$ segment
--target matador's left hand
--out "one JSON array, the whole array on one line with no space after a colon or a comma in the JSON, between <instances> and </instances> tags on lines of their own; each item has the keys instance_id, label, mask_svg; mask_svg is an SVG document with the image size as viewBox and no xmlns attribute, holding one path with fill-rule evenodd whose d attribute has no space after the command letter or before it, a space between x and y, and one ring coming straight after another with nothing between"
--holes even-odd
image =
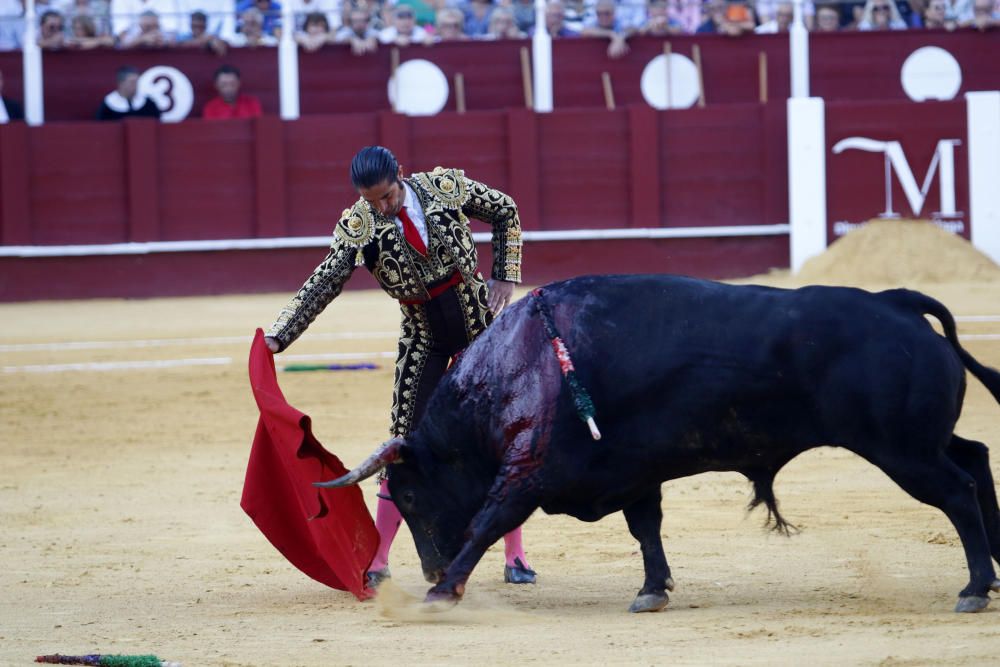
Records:
<instances>
[{"instance_id":1,"label":"matador's left hand","mask_svg":"<svg viewBox=\"0 0 1000 667\"><path fill-rule=\"evenodd\" d=\"M490 279L487 284L488 288L488 306L495 317L501 312L503 308L511 303L514 287L514 283L506 281Z\"/></svg>"}]
</instances>

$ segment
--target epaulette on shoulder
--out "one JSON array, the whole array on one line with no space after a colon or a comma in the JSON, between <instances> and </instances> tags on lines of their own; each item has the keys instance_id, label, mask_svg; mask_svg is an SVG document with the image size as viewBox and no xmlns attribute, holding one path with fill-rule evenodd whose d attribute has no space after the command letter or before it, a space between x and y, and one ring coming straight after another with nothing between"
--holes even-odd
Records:
<instances>
[{"instance_id":1,"label":"epaulette on shoulder","mask_svg":"<svg viewBox=\"0 0 1000 667\"><path fill-rule=\"evenodd\" d=\"M468 200L469 194L466 186L464 172L460 169L447 169L438 165L433 171L422 174L421 180L431 193L449 208L459 208Z\"/></svg>"},{"instance_id":2,"label":"epaulette on shoulder","mask_svg":"<svg viewBox=\"0 0 1000 667\"><path fill-rule=\"evenodd\" d=\"M335 229L336 238L357 250L355 264L359 266L364 263L362 250L372 239L374 235L374 219L368 204L363 199L359 199L352 207L343 211Z\"/></svg>"}]
</instances>

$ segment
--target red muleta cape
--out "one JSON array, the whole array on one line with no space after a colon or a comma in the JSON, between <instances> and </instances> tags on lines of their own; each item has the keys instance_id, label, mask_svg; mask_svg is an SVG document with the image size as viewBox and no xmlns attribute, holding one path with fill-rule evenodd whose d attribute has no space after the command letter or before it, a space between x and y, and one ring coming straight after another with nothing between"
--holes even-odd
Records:
<instances>
[{"instance_id":1,"label":"red muleta cape","mask_svg":"<svg viewBox=\"0 0 1000 667\"><path fill-rule=\"evenodd\" d=\"M241 502L241 506L271 543L295 566L310 577L333 588L350 591L360 600L372 597L375 592L365 587L365 574L378 547L379 539L370 513L357 486L334 489L317 489L311 483L336 478L348 472L338 458L324 449L311 431L311 418L287 403L278 385L273 356L265 344L263 331L258 328L250 351L249 373L252 390L260 412L260 416L250 455Z\"/></svg>"}]
</instances>

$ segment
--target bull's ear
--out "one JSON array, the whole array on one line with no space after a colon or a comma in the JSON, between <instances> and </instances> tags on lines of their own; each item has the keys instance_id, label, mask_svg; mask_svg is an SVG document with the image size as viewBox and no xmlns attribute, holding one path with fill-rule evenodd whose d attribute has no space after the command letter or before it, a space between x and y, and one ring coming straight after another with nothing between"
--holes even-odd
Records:
<instances>
[{"instance_id":1,"label":"bull's ear","mask_svg":"<svg viewBox=\"0 0 1000 667\"><path fill-rule=\"evenodd\" d=\"M400 461L406 445L404 438L397 436L382 444L378 449L356 468L339 478L325 482L315 482L314 486L325 488L333 488L356 484L370 477L391 463Z\"/></svg>"}]
</instances>

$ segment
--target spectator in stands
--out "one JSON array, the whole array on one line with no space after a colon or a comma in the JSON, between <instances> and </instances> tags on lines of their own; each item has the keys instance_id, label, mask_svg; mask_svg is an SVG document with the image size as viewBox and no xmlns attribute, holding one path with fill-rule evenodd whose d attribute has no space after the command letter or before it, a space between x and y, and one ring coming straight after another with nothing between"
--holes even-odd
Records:
<instances>
[{"instance_id":1,"label":"spectator in stands","mask_svg":"<svg viewBox=\"0 0 1000 667\"><path fill-rule=\"evenodd\" d=\"M392 12L391 25L383 29L378 35L379 42L386 44L393 44L397 46L406 46L412 44L429 44L433 38L423 27L417 25L413 8L408 5L397 5Z\"/></svg>"},{"instance_id":2,"label":"spectator in stands","mask_svg":"<svg viewBox=\"0 0 1000 667\"><path fill-rule=\"evenodd\" d=\"M817 6L815 18L815 31L820 32L834 32L839 31L840 27L841 14L834 5L825 4Z\"/></svg>"},{"instance_id":3,"label":"spectator in stands","mask_svg":"<svg viewBox=\"0 0 1000 667\"><path fill-rule=\"evenodd\" d=\"M533 34L535 19L535 13L534 0L509 0L509 8L513 11L514 18L519 30L529 35Z\"/></svg>"},{"instance_id":4,"label":"spectator in stands","mask_svg":"<svg viewBox=\"0 0 1000 667\"><path fill-rule=\"evenodd\" d=\"M648 9L648 0L616 0L616 18L624 28L637 32L647 19Z\"/></svg>"},{"instance_id":5,"label":"spectator in stands","mask_svg":"<svg viewBox=\"0 0 1000 667\"><path fill-rule=\"evenodd\" d=\"M237 5L237 15L241 18L237 29L242 33L244 17L248 9L256 9L259 13L261 19L260 32L263 36L271 37L276 39L280 37L281 25L281 15L282 7L280 3L275 0L241 0Z\"/></svg>"},{"instance_id":6,"label":"spectator in stands","mask_svg":"<svg viewBox=\"0 0 1000 667\"><path fill-rule=\"evenodd\" d=\"M479 38L485 35L488 31L490 18L495 6L492 0L465 0L460 6L464 16L464 31L466 35L475 38Z\"/></svg>"},{"instance_id":7,"label":"spectator in stands","mask_svg":"<svg viewBox=\"0 0 1000 667\"><path fill-rule=\"evenodd\" d=\"M371 25L371 17L368 10L360 7L350 9L347 25L343 26L335 35L334 39L336 43L345 43L350 44L351 50L354 55L361 55L376 52L378 43L377 32Z\"/></svg>"},{"instance_id":8,"label":"spectator in stands","mask_svg":"<svg viewBox=\"0 0 1000 667\"><path fill-rule=\"evenodd\" d=\"M97 120L120 120L127 117L144 117L159 118L160 110L152 100L138 93L139 70L135 67L126 65L118 69L116 75L117 87L105 97L96 114Z\"/></svg>"},{"instance_id":9,"label":"spectator in stands","mask_svg":"<svg viewBox=\"0 0 1000 667\"><path fill-rule=\"evenodd\" d=\"M60 13L52 10L48 10L41 15L39 27L39 32L37 40L38 46L44 49L55 50L64 48L66 39L64 20Z\"/></svg>"},{"instance_id":10,"label":"spectator in stands","mask_svg":"<svg viewBox=\"0 0 1000 667\"><path fill-rule=\"evenodd\" d=\"M983 31L994 28L1000 27L1000 14L996 13L994 0L974 0L972 11L973 15L972 19L962 24L965 27L970 27Z\"/></svg>"},{"instance_id":11,"label":"spectator in stands","mask_svg":"<svg viewBox=\"0 0 1000 667\"><path fill-rule=\"evenodd\" d=\"M21 0L0 0L0 51L21 49L24 31L24 8Z\"/></svg>"},{"instance_id":12,"label":"spectator in stands","mask_svg":"<svg viewBox=\"0 0 1000 667\"><path fill-rule=\"evenodd\" d=\"M176 45L183 48L203 49L211 51L217 55L224 56L228 50L228 44L222 39L208 30L209 18L205 12L197 10L191 13L189 21L189 32L183 34L178 37Z\"/></svg>"},{"instance_id":13,"label":"spectator in stands","mask_svg":"<svg viewBox=\"0 0 1000 667\"><path fill-rule=\"evenodd\" d=\"M396 8L406 6L413 11L416 25L427 28L435 23L438 10L447 6L453 6L457 4L454 0L385 0L381 3L384 14L384 27L391 25L393 12Z\"/></svg>"},{"instance_id":14,"label":"spectator in stands","mask_svg":"<svg viewBox=\"0 0 1000 667\"><path fill-rule=\"evenodd\" d=\"M303 27L303 31L295 35L295 39L298 44L302 46L305 51L314 52L326 45L334 43L334 36L331 32L327 17L324 13L318 12L313 12L306 17Z\"/></svg>"},{"instance_id":15,"label":"spectator in stands","mask_svg":"<svg viewBox=\"0 0 1000 667\"><path fill-rule=\"evenodd\" d=\"M255 7L250 7L240 15L241 29L232 39L231 45L235 47L247 47L251 48L277 46L278 42L277 38L272 35L265 34L263 30L264 18L260 11Z\"/></svg>"},{"instance_id":16,"label":"spectator in stands","mask_svg":"<svg viewBox=\"0 0 1000 667\"><path fill-rule=\"evenodd\" d=\"M564 22L567 28L576 33L581 34L584 28L585 21L593 12L592 0L562 0L564 7Z\"/></svg>"},{"instance_id":17,"label":"spectator in stands","mask_svg":"<svg viewBox=\"0 0 1000 667\"><path fill-rule=\"evenodd\" d=\"M857 29L861 31L906 30L908 26L902 18L896 5L893 0L867 0L860 20Z\"/></svg>"},{"instance_id":18,"label":"spectator in stands","mask_svg":"<svg viewBox=\"0 0 1000 667\"><path fill-rule=\"evenodd\" d=\"M724 34L730 36L737 36L753 30L755 26L754 14L750 7L739 2L723 0L707 0L705 6L705 14L707 18L697 30L696 33L709 33Z\"/></svg>"},{"instance_id":19,"label":"spectator in stands","mask_svg":"<svg viewBox=\"0 0 1000 667\"><path fill-rule=\"evenodd\" d=\"M433 42L460 41L470 39L464 32L464 16L460 9L446 7L438 11L435 23L435 33L429 36ZM510 21L513 23L512 16Z\"/></svg>"},{"instance_id":20,"label":"spectator in stands","mask_svg":"<svg viewBox=\"0 0 1000 667\"><path fill-rule=\"evenodd\" d=\"M777 6L774 18L760 24L754 31L756 34L773 34L781 32L788 32L794 17L794 12L792 4L787 2L783 2Z\"/></svg>"},{"instance_id":21,"label":"spectator in stands","mask_svg":"<svg viewBox=\"0 0 1000 667\"><path fill-rule=\"evenodd\" d=\"M651 0L647 10L647 18L644 24L640 27L639 34L650 36L665 36L682 33L683 29L681 25L670 17L669 9L666 0Z\"/></svg>"},{"instance_id":22,"label":"spectator in stands","mask_svg":"<svg viewBox=\"0 0 1000 667\"><path fill-rule=\"evenodd\" d=\"M291 5L291 9L295 18L296 34L306 33L306 23L310 15L319 13L325 16L331 35L343 25L341 0L288 0Z\"/></svg>"},{"instance_id":23,"label":"spectator in stands","mask_svg":"<svg viewBox=\"0 0 1000 667\"><path fill-rule=\"evenodd\" d=\"M182 42L187 46L193 46L187 42L195 41L197 46L203 46L218 53L220 45L224 49L236 34L236 17L234 0L179 0L185 8L186 20L180 23L188 25L180 31L177 42ZM204 29L201 31L201 22L204 22ZM196 20L200 25L192 25Z\"/></svg>"},{"instance_id":24,"label":"spectator in stands","mask_svg":"<svg viewBox=\"0 0 1000 667\"><path fill-rule=\"evenodd\" d=\"M972 21L973 17L973 0L946 0L946 19L955 21L960 26L964 25Z\"/></svg>"},{"instance_id":25,"label":"spectator in stands","mask_svg":"<svg viewBox=\"0 0 1000 667\"><path fill-rule=\"evenodd\" d=\"M134 39L141 31L139 24L144 12L153 12L158 18L159 29L165 39L173 42L179 32L181 14L178 0L110 0L110 6L112 33L121 45L126 39Z\"/></svg>"},{"instance_id":26,"label":"spectator in stands","mask_svg":"<svg viewBox=\"0 0 1000 667\"><path fill-rule=\"evenodd\" d=\"M132 48L162 48L173 44L174 40L163 32L161 28L158 15L154 11L147 10L140 15L138 23L138 32L129 31L120 41L120 46L127 49Z\"/></svg>"},{"instance_id":27,"label":"spectator in stands","mask_svg":"<svg viewBox=\"0 0 1000 667\"><path fill-rule=\"evenodd\" d=\"M957 26L957 22L946 18L947 5L946 0L930 0L925 10L923 18L923 27L927 29L954 30Z\"/></svg>"},{"instance_id":28,"label":"spectator in stands","mask_svg":"<svg viewBox=\"0 0 1000 667\"><path fill-rule=\"evenodd\" d=\"M11 121L22 120L24 119L23 109L20 103L12 99L2 95L3 87L3 74L0 70L0 124L5 124Z\"/></svg>"},{"instance_id":29,"label":"spectator in stands","mask_svg":"<svg viewBox=\"0 0 1000 667\"><path fill-rule=\"evenodd\" d=\"M783 4L792 5L791 0L754 0L754 13L758 27L768 24L769 28L762 34L772 34L776 32L787 32L787 30L772 30L778 18L779 9ZM802 4L803 22L808 30L813 30L815 23L815 6L812 0L804 0ZM755 28L755 32L761 33Z\"/></svg>"},{"instance_id":30,"label":"spectator in stands","mask_svg":"<svg viewBox=\"0 0 1000 667\"><path fill-rule=\"evenodd\" d=\"M566 8L564 4L561 0L550 0L546 6L545 15L547 31L552 38L573 38L581 36L579 31L571 29L566 23Z\"/></svg>"},{"instance_id":31,"label":"spectator in stands","mask_svg":"<svg viewBox=\"0 0 1000 667\"><path fill-rule=\"evenodd\" d=\"M493 40L502 39L523 39L528 36L518 28L512 11L506 7L498 7L491 14L487 33L481 39Z\"/></svg>"},{"instance_id":32,"label":"spectator in stands","mask_svg":"<svg viewBox=\"0 0 1000 667\"><path fill-rule=\"evenodd\" d=\"M82 50L88 50L98 48L110 48L115 46L114 38L107 34L99 35L94 18L85 14L76 14L71 21L72 36L66 40L66 47Z\"/></svg>"},{"instance_id":33,"label":"spectator in stands","mask_svg":"<svg viewBox=\"0 0 1000 667\"><path fill-rule=\"evenodd\" d=\"M70 21L71 34L73 31L73 27L76 17L87 17L92 21L95 29L94 36L100 38L112 36L108 2L104 0L72 0L65 13L65 18Z\"/></svg>"},{"instance_id":34,"label":"spectator in stands","mask_svg":"<svg viewBox=\"0 0 1000 667\"><path fill-rule=\"evenodd\" d=\"M241 78L240 71L232 65L223 65L216 70L214 77L214 84L218 95L207 102L203 110L203 119L222 120L240 118L253 118L262 116L262 109L258 97L240 92L241 84Z\"/></svg>"},{"instance_id":35,"label":"spectator in stands","mask_svg":"<svg viewBox=\"0 0 1000 667\"><path fill-rule=\"evenodd\" d=\"M695 33L702 24L704 20L702 12L702 4L701 0L667 0L667 6L668 18L673 22L680 26L683 33L690 34Z\"/></svg>"},{"instance_id":36,"label":"spectator in stands","mask_svg":"<svg viewBox=\"0 0 1000 667\"><path fill-rule=\"evenodd\" d=\"M587 21L588 25L584 29L581 34L586 37L600 37L607 38L609 42L607 53L610 58L620 58L629 52L627 40L636 30L625 27L616 16L617 6L615 0L598 0L595 9L595 18L591 21Z\"/></svg>"}]
</instances>

